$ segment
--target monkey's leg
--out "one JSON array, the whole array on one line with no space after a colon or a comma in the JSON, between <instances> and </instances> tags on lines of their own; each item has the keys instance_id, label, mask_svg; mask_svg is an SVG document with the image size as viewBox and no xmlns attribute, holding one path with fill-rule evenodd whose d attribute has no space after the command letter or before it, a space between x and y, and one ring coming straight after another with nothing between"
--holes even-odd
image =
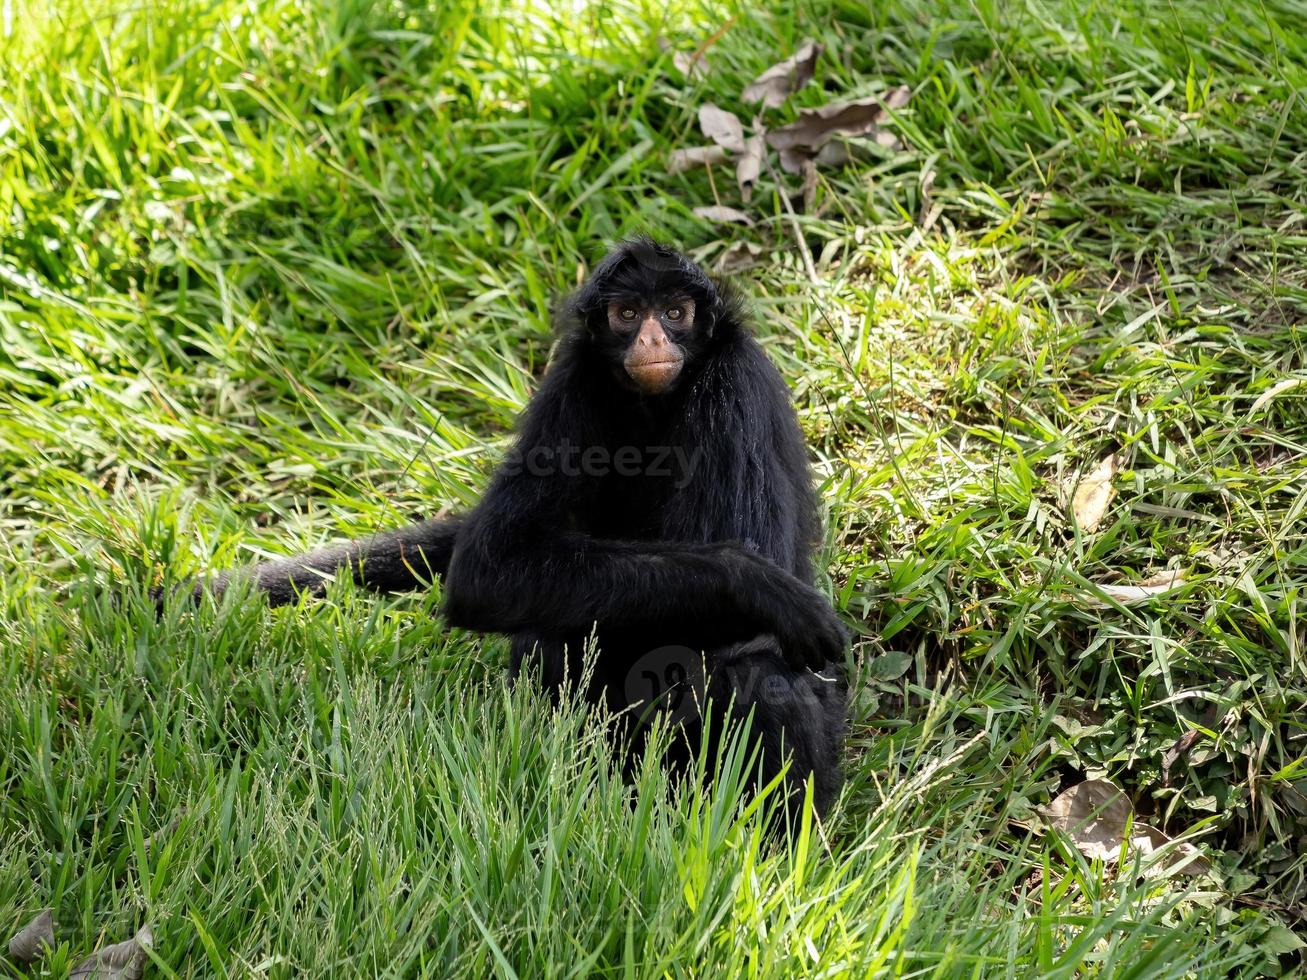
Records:
<instances>
[{"instance_id":1,"label":"monkey's leg","mask_svg":"<svg viewBox=\"0 0 1307 980\"><path fill-rule=\"evenodd\" d=\"M566 692L577 688L583 673L583 641L569 642L557 639L547 639L533 632L513 634L510 651L510 678L515 684L524 673L532 677L555 702Z\"/></svg>"},{"instance_id":2,"label":"monkey's leg","mask_svg":"<svg viewBox=\"0 0 1307 980\"><path fill-rule=\"evenodd\" d=\"M714 652L708 659L708 698L713 707L713 738L721 737L724 719L739 724L752 712L750 738L760 751L760 786L769 783L789 759L781 790L793 827L802 808L806 781L813 778L814 812L825 816L842 786L841 760L848 698L843 680L835 676L835 665L828 666L829 674L789 667L774 637L760 636L748 642Z\"/></svg>"}]
</instances>

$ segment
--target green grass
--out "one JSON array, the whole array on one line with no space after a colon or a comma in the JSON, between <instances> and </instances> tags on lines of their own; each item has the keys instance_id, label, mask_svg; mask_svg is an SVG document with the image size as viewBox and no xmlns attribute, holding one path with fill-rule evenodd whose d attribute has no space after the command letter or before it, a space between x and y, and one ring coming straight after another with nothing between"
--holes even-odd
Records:
<instances>
[{"instance_id":1,"label":"green grass","mask_svg":"<svg viewBox=\"0 0 1307 980\"><path fill-rule=\"evenodd\" d=\"M53 905L60 947L34 972L0 957L5 975L62 975L93 947L153 926L153 975L780 976L1226 976L1293 972L1307 925L1307 4L1292 2L1040 2L506 5L226 0L42 5L18 0L0 6L0 941ZM504 643L444 629L437 595L376 600L339 585L327 601L273 612L249 600L154 618L147 586L474 502L549 354L549 305L615 237L639 230L681 243L707 263L740 238L763 246L762 264L744 277L765 345L793 387L823 490L829 590L859 631L848 789L835 818L784 848L759 836L758 813L740 806L738 755L707 793L678 793L652 763L633 788L617 779L596 720L504 684ZM905 148L820 176L812 211L793 216L765 171L746 230L713 228L691 214L696 205L740 203L729 171L667 176L666 153L699 142L694 113L705 100L739 111L742 85L811 35L829 46L798 107L911 85L914 97L890 124ZM1036 808L1087 775L1124 786L1142 820L1200 844L1212 873L1167 879L1089 860L1041 825ZM1100 529L1084 534L1067 515L1070 487L1111 451L1122 457L1116 496ZM1186 572L1183 588L1141 605L1100 604L1097 583L1139 581L1165 568ZM706 80L685 83L657 39L688 52L723 27Z\"/></svg>"}]
</instances>

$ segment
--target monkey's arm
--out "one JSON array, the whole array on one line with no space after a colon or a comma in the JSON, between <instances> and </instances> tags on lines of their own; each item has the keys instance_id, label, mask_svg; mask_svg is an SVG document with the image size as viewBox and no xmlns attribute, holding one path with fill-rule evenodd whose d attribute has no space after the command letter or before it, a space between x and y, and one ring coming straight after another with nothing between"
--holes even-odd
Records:
<instances>
[{"instance_id":1,"label":"monkey's arm","mask_svg":"<svg viewBox=\"0 0 1307 980\"><path fill-rule=\"evenodd\" d=\"M817 667L842 656L848 635L827 600L811 587L763 556L735 545L601 539L523 519L523 510L498 511L502 489L492 491L471 516L455 551L445 586L446 616L453 625L485 632L533 631L546 636L585 634L594 626L656 637L681 636L706 646L746 639L764 632L775 635L794 664Z\"/></svg>"},{"instance_id":2,"label":"monkey's arm","mask_svg":"<svg viewBox=\"0 0 1307 980\"><path fill-rule=\"evenodd\" d=\"M193 591L197 597L207 591L220 596L233 580L249 578L267 596L270 606L282 605L295 601L300 594L321 595L338 573L347 572L358 585L380 592L410 591L426 587L446 573L463 518L459 516L433 519L296 556L273 560L222 573L195 585Z\"/></svg>"}]
</instances>

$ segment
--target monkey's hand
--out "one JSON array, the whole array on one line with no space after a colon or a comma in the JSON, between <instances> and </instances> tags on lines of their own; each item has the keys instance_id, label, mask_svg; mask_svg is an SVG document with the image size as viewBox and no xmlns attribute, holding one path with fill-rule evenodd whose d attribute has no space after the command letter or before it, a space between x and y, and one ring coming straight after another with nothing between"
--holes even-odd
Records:
<instances>
[{"instance_id":1,"label":"monkey's hand","mask_svg":"<svg viewBox=\"0 0 1307 980\"><path fill-rule=\"evenodd\" d=\"M757 563L754 570L757 574L750 590L752 615L765 629L777 637L786 661L795 669L821 670L827 663L841 660L849 641L849 633L824 594L759 556L749 555Z\"/></svg>"},{"instance_id":2,"label":"monkey's hand","mask_svg":"<svg viewBox=\"0 0 1307 980\"><path fill-rule=\"evenodd\" d=\"M799 589L790 595L790 607L780 616L774 628L787 662L796 669L804 667L820 672L831 661L841 661L849 641L849 633L826 597L809 586L799 583Z\"/></svg>"}]
</instances>

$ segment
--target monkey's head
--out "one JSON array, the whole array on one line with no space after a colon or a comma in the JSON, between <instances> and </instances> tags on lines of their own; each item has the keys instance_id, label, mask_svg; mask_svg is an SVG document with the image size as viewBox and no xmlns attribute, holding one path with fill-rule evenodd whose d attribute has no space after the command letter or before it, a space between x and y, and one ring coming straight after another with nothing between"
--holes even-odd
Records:
<instances>
[{"instance_id":1,"label":"monkey's head","mask_svg":"<svg viewBox=\"0 0 1307 980\"><path fill-rule=\"evenodd\" d=\"M729 319L730 301L698 265L670 247L643 237L622 242L599 263L590 278L570 300L569 309L613 366L615 376L625 386L644 395L660 395L672 391L702 358L722 323Z\"/></svg>"}]
</instances>

